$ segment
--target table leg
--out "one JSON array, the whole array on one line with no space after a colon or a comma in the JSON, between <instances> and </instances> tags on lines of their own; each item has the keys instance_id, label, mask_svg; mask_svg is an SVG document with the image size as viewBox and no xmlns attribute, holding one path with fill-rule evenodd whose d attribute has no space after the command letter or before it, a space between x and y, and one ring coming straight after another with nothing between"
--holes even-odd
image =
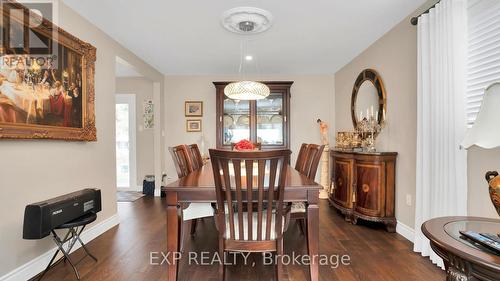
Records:
<instances>
[{"instance_id":1,"label":"table leg","mask_svg":"<svg viewBox=\"0 0 500 281\"><path fill-rule=\"evenodd\" d=\"M179 234L178 211L177 192L170 191L166 191L167 209L167 252L168 256L167 271L167 281L177 281L177 276L178 268L177 261L175 258L179 250Z\"/></svg>"},{"instance_id":2,"label":"table leg","mask_svg":"<svg viewBox=\"0 0 500 281\"><path fill-rule=\"evenodd\" d=\"M308 191L308 197L307 220L307 231L308 254L312 261L310 265L310 281L318 281L319 279L319 220L319 206L318 208L319 191Z\"/></svg>"}]
</instances>

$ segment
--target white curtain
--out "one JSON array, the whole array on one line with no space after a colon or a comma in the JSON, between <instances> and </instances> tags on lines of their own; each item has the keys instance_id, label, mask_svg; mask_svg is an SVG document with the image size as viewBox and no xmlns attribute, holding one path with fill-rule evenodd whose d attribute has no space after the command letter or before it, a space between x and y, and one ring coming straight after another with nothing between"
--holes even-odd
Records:
<instances>
[{"instance_id":1,"label":"white curtain","mask_svg":"<svg viewBox=\"0 0 500 281\"><path fill-rule=\"evenodd\" d=\"M465 150L461 150L459 146L464 137L466 128L465 98L466 84L467 42L467 0L443 0L432 9L429 13L421 16L418 25L418 65L417 142L416 198L414 251L419 252L424 256L429 256L432 262L443 268L443 262L432 250L427 239L421 231L421 225L426 221L436 217L462 215L467 215L467 156Z\"/></svg>"}]
</instances>

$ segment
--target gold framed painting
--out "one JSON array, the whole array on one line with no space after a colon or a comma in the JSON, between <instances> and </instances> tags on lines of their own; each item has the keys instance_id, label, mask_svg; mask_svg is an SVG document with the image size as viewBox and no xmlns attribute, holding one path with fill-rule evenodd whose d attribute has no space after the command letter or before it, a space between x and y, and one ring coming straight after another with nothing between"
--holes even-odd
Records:
<instances>
[{"instance_id":1,"label":"gold framed painting","mask_svg":"<svg viewBox=\"0 0 500 281\"><path fill-rule=\"evenodd\" d=\"M200 119L190 119L186 120L186 131L189 132L201 132L202 130L202 120Z\"/></svg>"},{"instance_id":2,"label":"gold framed painting","mask_svg":"<svg viewBox=\"0 0 500 281\"><path fill-rule=\"evenodd\" d=\"M60 28L42 15L30 11L28 7L13 1L1 1L0 13L2 22L2 31L4 35L1 41L0 52L0 139L56 139L74 141L96 141L96 134L94 106L95 95L94 90L94 77L96 54L96 48L88 43L84 42Z\"/></svg>"},{"instance_id":3,"label":"gold framed painting","mask_svg":"<svg viewBox=\"0 0 500 281\"><path fill-rule=\"evenodd\" d=\"M201 101L185 101L185 117L202 117L203 115L203 102Z\"/></svg>"}]
</instances>

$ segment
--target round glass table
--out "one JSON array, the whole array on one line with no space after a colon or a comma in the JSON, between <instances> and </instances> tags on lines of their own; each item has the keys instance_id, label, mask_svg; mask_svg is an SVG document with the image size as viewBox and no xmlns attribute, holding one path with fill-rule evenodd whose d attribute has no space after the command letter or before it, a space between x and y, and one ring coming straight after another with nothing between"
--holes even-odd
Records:
<instances>
[{"instance_id":1,"label":"round glass table","mask_svg":"<svg viewBox=\"0 0 500 281\"><path fill-rule=\"evenodd\" d=\"M452 221L444 225L444 229L446 233L456 240L470 247L496 255L498 255L496 252L470 240L461 235L459 231L474 231L480 233L489 233L497 235L500 231L500 224L497 222L493 222L477 220L460 220L456 221Z\"/></svg>"},{"instance_id":2,"label":"round glass table","mask_svg":"<svg viewBox=\"0 0 500 281\"><path fill-rule=\"evenodd\" d=\"M500 233L500 220L476 217L440 217L425 222L422 226L422 231L426 237L430 240L432 249L443 259L446 268L447 280L500 280L500 256L493 251L462 237L459 231L465 231L470 230L482 233L490 233L495 234Z\"/></svg>"}]
</instances>

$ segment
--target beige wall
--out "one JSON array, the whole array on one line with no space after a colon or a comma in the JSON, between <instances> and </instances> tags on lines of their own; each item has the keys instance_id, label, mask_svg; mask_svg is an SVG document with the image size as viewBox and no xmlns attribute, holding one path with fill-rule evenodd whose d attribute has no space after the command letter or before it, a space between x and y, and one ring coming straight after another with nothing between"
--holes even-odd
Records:
<instances>
[{"instance_id":1,"label":"beige wall","mask_svg":"<svg viewBox=\"0 0 500 281\"><path fill-rule=\"evenodd\" d=\"M116 94L134 94L136 97L136 154L137 186L140 187L145 175L150 175L154 174L154 129L144 129L143 122L143 102L148 99L153 99L153 84L150 80L140 77L130 77L125 78L116 78Z\"/></svg>"},{"instance_id":2,"label":"beige wall","mask_svg":"<svg viewBox=\"0 0 500 281\"><path fill-rule=\"evenodd\" d=\"M102 192L103 211L98 214L98 223L116 214L115 160L114 119L115 67L115 56L118 55L132 64L144 75L163 83L163 76L88 22L61 2L59 6L59 25L81 39L94 45L97 49L95 76L97 142L84 143L57 141L2 141L0 148L0 190L2 194L0 229L0 276L39 256L55 246L50 237L40 240L22 240L22 231L24 208L28 204L88 187L100 188Z\"/></svg>"},{"instance_id":3,"label":"beige wall","mask_svg":"<svg viewBox=\"0 0 500 281\"><path fill-rule=\"evenodd\" d=\"M337 131L352 130L352 124L350 112L350 101L353 84L358 74L365 68L372 68L379 72L384 82L387 95L387 126L377 140L377 150L398 152L396 179L396 216L399 221L414 229L416 174L416 132L417 90L417 28L409 24L409 16L396 26L335 74L335 91L336 95L335 122ZM484 177L485 172L489 170L500 170L500 149L488 150L473 148L468 152L468 205L469 215L499 218L490 202ZM416 15L429 7L436 1L431 0L412 14ZM411 195L411 207L406 204L406 195Z\"/></svg>"},{"instance_id":4,"label":"beige wall","mask_svg":"<svg viewBox=\"0 0 500 281\"><path fill-rule=\"evenodd\" d=\"M414 201L411 206L406 206L406 195L410 194L414 200L415 193L416 145L416 51L416 28L405 19L342 69L335 74L336 112L336 131L352 130L352 121L350 111L351 93L354 82L358 74L365 68L375 69L381 76L384 82L387 95L387 124L377 140L377 149L383 151L398 151L396 178L396 215L398 220L411 227L414 225Z\"/></svg>"},{"instance_id":5,"label":"beige wall","mask_svg":"<svg viewBox=\"0 0 500 281\"><path fill-rule=\"evenodd\" d=\"M179 144L198 143L202 133L189 133L185 132L184 100L200 100L204 101L203 132L208 142L208 147L216 147L216 129L215 88L212 82L235 80L239 77L217 76L165 76L165 118L166 146L171 146ZM291 107L290 111L291 137L292 161L302 142L320 143L319 129L316 121L319 117L329 123L331 128L331 136L333 136L334 94L334 75L323 75L321 76L275 76L253 77L257 80L269 80L294 81L291 91ZM177 179L176 173L170 155L166 155L165 160L168 176Z\"/></svg>"}]
</instances>

